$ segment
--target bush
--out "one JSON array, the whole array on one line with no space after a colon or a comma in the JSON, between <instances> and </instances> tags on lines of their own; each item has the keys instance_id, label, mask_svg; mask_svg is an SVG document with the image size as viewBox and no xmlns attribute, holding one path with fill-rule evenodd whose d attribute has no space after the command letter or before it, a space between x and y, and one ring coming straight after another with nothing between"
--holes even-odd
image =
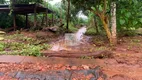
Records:
<instances>
[{"instance_id":1,"label":"bush","mask_svg":"<svg viewBox=\"0 0 142 80\"><path fill-rule=\"evenodd\" d=\"M0 43L0 51L3 51L5 47L4 44Z\"/></svg>"},{"instance_id":2,"label":"bush","mask_svg":"<svg viewBox=\"0 0 142 80\"><path fill-rule=\"evenodd\" d=\"M13 16L8 14L9 13L2 12L4 13L0 13L0 19L1 17L0 23L0 27L4 29L9 28L13 26ZM25 27L25 17L20 15L17 15L16 18L16 26L18 26L18 28L21 28Z\"/></svg>"},{"instance_id":3,"label":"bush","mask_svg":"<svg viewBox=\"0 0 142 80\"><path fill-rule=\"evenodd\" d=\"M86 35L95 35L96 33L96 32L95 28L91 27L93 28L88 29L86 33Z\"/></svg>"},{"instance_id":4,"label":"bush","mask_svg":"<svg viewBox=\"0 0 142 80\"><path fill-rule=\"evenodd\" d=\"M0 23L0 27L4 29L7 28L11 27L13 23L12 16L9 16L8 13L0 13L0 19L1 17Z\"/></svg>"},{"instance_id":5,"label":"bush","mask_svg":"<svg viewBox=\"0 0 142 80\"><path fill-rule=\"evenodd\" d=\"M135 36L136 34L135 30L123 30L118 32L119 36Z\"/></svg>"},{"instance_id":6,"label":"bush","mask_svg":"<svg viewBox=\"0 0 142 80\"><path fill-rule=\"evenodd\" d=\"M49 48L49 45L46 44L45 46L45 44L41 45L25 44L26 43L12 42L7 43L1 42L0 45L0 54L16 55L33 56L42 56L41 51L42 50Z\"/></svg>"}]
</instances>

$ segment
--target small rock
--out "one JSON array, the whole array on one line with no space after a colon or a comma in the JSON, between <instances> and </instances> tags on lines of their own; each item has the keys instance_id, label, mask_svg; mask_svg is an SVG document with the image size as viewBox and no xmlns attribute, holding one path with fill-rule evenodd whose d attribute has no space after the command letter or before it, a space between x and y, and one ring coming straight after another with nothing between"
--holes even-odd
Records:
<instances>
[{"instance_id":1,"label":"small rock","mask_svg":"<svg viewBox=\"0 0 142 80\"><path fill-rule=\"evenodd\" d=\"M0 76L3 76L5 74L2 72L0 72Z\"/></svg>"},{"instance_id":2,"label":"small rock","mask_svg":"<svg viewBox=\"0 0 142 80\"><path fill-rule=\"evenodd\" d=\"M62 69L60 70L66 70L66 67L64 66L60 68Z\"/></svg>"},{"instance_id":3,"label":"small rock","mask_svg":"<svg viewBox=\"0 0 142 80\"><path fill-rule=\"evenodd\" d=\"M90 67L86 65L82 65L83 68L86 69L90 69Z\"/></svg>"},{"instance_id":4,"label":"small rock","mask_svg":"<svg viewBox=\"0 0 142 80\"><path fill-rule=\"evenodd\" d=\"M8 76L13 77L15 77L16 76L18 72L11 72L13 73L9 73Z\"/></svg>"},{"instance_id":5,"label":"small rock","mask_svg":"<svg viewBox=\"0 0 142 80\"><path fill-rule=\"evenodd\" d=\"M36 80L37 79L41 80L42 77L40 76L42 75L36 74L33 76Z\"/></svg>"},{"instance_id":6,"label":"small rock","mask_svg":"<svg viewBox=\"0 0 142 80\"><path fill-rule=\"evenodd\" d=\"M70 70L71 68L71 66L70 65L66 65L66 69Z\"/></svg>"},{"instance_id":7,"label":"small rock","mask_svg":"<svg viewBox=\"0 0 142 80\"><path fill-rule=\"evenodd\" d=\"M77 69L77 66L72 66L71 69Z\"/></svg>"},{"instance_id":8,"label":"small rock","mask_svg":"<svg viewBox=\"0 0 142 80\"><path fill-rule=\"evenodd\" d=\"M27 75L26 77L27 79L31 79L35 76L33 75Z\"/></svg>"}]
</instances>

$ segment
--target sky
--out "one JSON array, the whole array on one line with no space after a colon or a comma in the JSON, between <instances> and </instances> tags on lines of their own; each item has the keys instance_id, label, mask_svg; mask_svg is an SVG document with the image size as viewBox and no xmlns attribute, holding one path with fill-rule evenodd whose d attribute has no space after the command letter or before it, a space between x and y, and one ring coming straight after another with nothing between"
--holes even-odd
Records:
<instances>
[{"instance_id":1,"label":"sky","mask_svg":"<svg viewBox=\"0 0 142 80\"><path fill-rule=\"evenodd\" d=\"M52 5L56 5L54 4L61 2L63 0L44 0L46 1L50 1L48 2ZM80 11L77 16L80 18L87 19L87 15L86 17L82 12L83 11Z\"/></svg>"},{"instance_id":2,"label":"sky","mask_svg":"<svg viewBox=\"0 0 142 80\"><path fill-rule=\"evenodd\" d=\"M61 0L46 0L44 1L49 1L49 3L53 5L57 3L63 1Z\"/></svg>"},{"instance_id":3,"label":"sky","mask_svg":"<svg viewBox=\"0 0 142 80\"><path fill-rule=\"evenodd\" d=\"M87 16L84 15L82 11L78 11L80 12L76 15L80 18L87 19L88 19Z\"/></svg>"}]
</instances>

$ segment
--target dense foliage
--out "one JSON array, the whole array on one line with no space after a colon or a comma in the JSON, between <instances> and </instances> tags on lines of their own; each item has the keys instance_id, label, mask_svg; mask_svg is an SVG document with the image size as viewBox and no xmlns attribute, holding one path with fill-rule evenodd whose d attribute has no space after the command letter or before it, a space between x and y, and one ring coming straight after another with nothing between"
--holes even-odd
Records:
<instances>
[{"instance_id":1,"label":"dense foliage","mask_svg":"<svg viewBox=\"0 0 142 80\"><path fill-rule=\"evenodd\" d=\"M0 13L0 19L1 17L0 26L2 28L8 28L12 26L12 21L13 23L12 18L12 16L9 16L8 13Z\"/></svg>"},{"instance_id":2,"label":"dense foliage","mask_svg":"<svg viewBox=\"0 0 142 80\"><path fill-rule=\"evenodd\" d=\"M7 1L4 0L0 0L0 4L3 4Z\"/></svg>"},{"instance_id":3,"label":"dense foliage","mask_svg":"<svg viewBox=\"0 0 142 80\"><path fill-rule=\"evenodd\" d=\"M9 28L13 26L13 16L8 14L9 13L0 13L0 17L1 19L0 24L0 28L7 29L5 28ZM20 27L18 28L24 28L25 26L25 17L23 16L18 15L17 14L16 19L17 24L16 25Z\"/></svg>"},{"instance_id":4,"label":"dense foliage","mask_svg":"<svg viewBox=\"0 0 142 80\"><path fill-rule=\"evenodd\" d=\"M71 0L71 2L75 7L84 12L89 11L90 11L94 14L94 19L96 16L100 18L99 19L95 21L97 21L97 23L98 23L102 22L100 23L102 24L104 29L106 32L108 38L111 43L112 39L111 40L113 33L112 35L113 31L112 33L113 30L109 30L114 26L111 26L111 11L112 9L111 4L112 2L116 3L117 7L116 6L116 11L117 27L117 31L122 32L122 30L134 30L141 27L142 23L142 1L140 0L91 0L87 1L85 0L81 0L75 1L77 0ZM88 18L92 18L91 19L88 20L91 20L92 19L93 16Z\"/></svg>"},{"instance_id":5,"label":"dense foliage","mask_svg":"<svg viewBox=\"0 0 142 80\"><path fill-rule=\"evenodd\" d=\"M142 23L142 1L140 0L87 0L89 1L83 0L70 0L71 5L70 6L70 26L74 26L80 24L87 24L90 26L91 24L91 27L94 26L96 27L96 23L99 28L96 29L101 29L102 29L103 23L99 15L104 16L106 17L104 18L110 20L110 13L111 9L110 5L112 1L115 1L117 5L117 9L116 13L117 19L117 31L122 32L120 31L127 30L134 30L140 27L141 27ZM46 3L42 0L15 0L15 3L29 3L27 4L36 3L41 3L45 5L47 7L51 9L55 12L54 19L55 25L59 25L61 24L60 21L66 25L67 13L68 0L62 0L62 2L54 5L50 5L48 2ZM4 20L0 21L0 25L2 28L6 28L12 26L12 17L7 14L3 13L0 13L1 20L2 19ZM88 16L88 24L87 21L84 19L78 17L77 15L79 12L83 12L84 14ZM24 17L20 17L21 22L19 23L18 21L18 25L20 24L25 25L24 22ZM37 16L40 17L37 19L41 19L38 21L42 21L41 15ZM5 0L0 0L0 3L5 3ZM52 17L52 15L50 14L48 16L50 20ZM108 23L108 27L110 28L111 27ZM32 21L33 17L29 19ZM94 19L94 23L92 23L93 21ZM103 2L106 1L105 3ZM17 18L19 18L18 16ZM95 30L97 31L99 30Z\"/></svg>"},{"instance_id":6,"label":"dense foliage","mask_svg":"<svg viewBox=\"0 0 142 80\"><path fill-rule=\"evenodd\" d=\"M141 15L142 11L142 1L138 0L134 0L130 1L126 0L120 0L118 4L117 2L117 20L118 30L121 30L119 31L124 30L134 30L140 27L142 27L142 13Z\"/></svg>"}]
</instances>

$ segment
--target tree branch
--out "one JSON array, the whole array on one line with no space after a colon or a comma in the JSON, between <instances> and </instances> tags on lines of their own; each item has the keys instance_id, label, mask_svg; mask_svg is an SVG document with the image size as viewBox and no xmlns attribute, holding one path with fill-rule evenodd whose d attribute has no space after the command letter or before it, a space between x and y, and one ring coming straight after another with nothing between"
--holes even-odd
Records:
<instances>
[{"instance_id":1,"label":"tree branch","mask_svg":"<svg viewBox=\"0 0 142 80\"><path fill-rule=\"evenodd\" d=\"M99 12L97 11L95 11L91 8L89 8L89 10L98 16L100 16Z\"/></svg>"},{"instance_id":2,"label":"tree branch","mask_svg":"<svg viewBox=\"0 0 142 80\"><path fill-rule=\"evenodd\" d=\"M106 7L107 7L106 3L107 5L106 0L104 0L104 8L103 13L107 12L106 11Z\"/></svg>"}]
</instances>

